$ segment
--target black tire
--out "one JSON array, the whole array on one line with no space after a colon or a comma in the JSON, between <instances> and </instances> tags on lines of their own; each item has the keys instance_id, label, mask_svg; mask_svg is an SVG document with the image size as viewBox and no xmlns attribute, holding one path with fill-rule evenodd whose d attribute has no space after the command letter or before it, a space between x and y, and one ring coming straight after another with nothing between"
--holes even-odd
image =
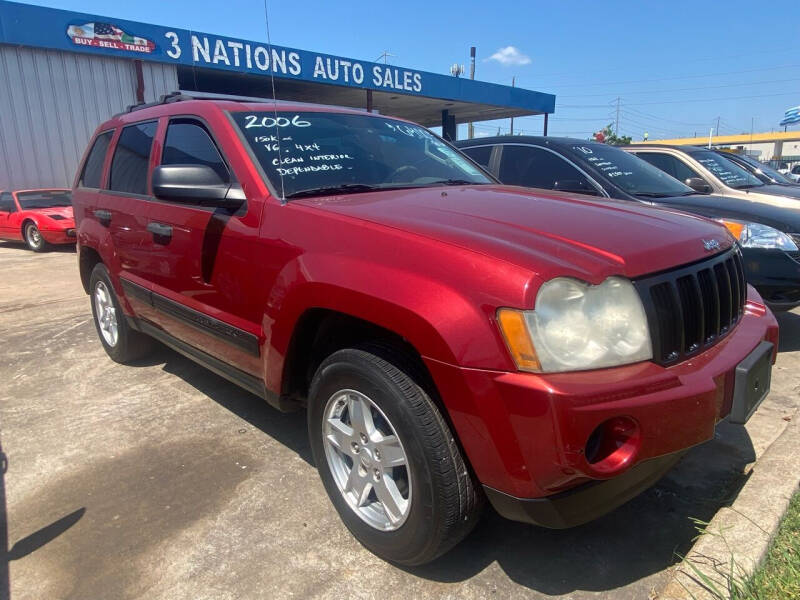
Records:
<instances>
[{"instance_id":1,"label":"black tire","mask_svg":"<svg viewBox=\"0 0 800 600\"><path fill-rule=\"evenodd\" d=\"M396 357L377 348L339 350L323 361L313 378L309 395L308 422L310 441L314 459L326 491L348 529L368 549L385 560L408 566L420 565L431 561L448 551L466 536L478 521L484 501L483 493L463 458L454 436L429 394L412 378L413 370ZM338 391L346 389L355 390L367 396L385 415L399 438L407 457L413 493L405 520L396 530L384 531L372 526L360 517L345 499L333 475L327 459L323 437L326 404Z\"/></svg>"},{"instance_id":2,"label":"black tire","mask_svg":"<svg viewBox=\"0 0 800 600\"><path fill-rule=\"evenodd\" d=\"M25 224L23 232L24 239L29 249L35 252L43 252L47 250L49 246L39 230L36 224L30 221Z\"/></svg>"},{"instance_id":3,"label":"black tire","mask_svg":"<svg viewBox=\"0 0 800 600\"><path fill-rule=\"evenodd\" d=\"M98 263L94 268L90 277L90 300L94 323L99 338L104 349L110 358L116 362L124 364L128 364L142 358L153 350L155 344L152 338L132 329L128 324L110 279L109 273L104 264ZM117 328L117 338L115 343L110 343L104 336L100 323L95 295L101 285L108 294L115 310L115 316Z\"/></svg>"}]
</instances>

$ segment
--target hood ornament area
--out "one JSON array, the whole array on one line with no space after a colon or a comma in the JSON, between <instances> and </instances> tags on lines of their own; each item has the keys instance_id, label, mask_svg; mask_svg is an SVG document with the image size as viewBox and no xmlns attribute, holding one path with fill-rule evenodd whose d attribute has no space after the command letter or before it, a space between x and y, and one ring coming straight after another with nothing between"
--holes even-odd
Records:
<instances>
[{"instance_id":1,"label":"hood ornament area","mask_svg":"<svg viewBox=\"0 0 800 600\"><path fill-rule=\"evenodd\" d=\"M702 242L705 250L710 252L715 251L720 249L720 243L716 239L712 239L708 240L703 239Z\"/></svg>"}]
</instances>

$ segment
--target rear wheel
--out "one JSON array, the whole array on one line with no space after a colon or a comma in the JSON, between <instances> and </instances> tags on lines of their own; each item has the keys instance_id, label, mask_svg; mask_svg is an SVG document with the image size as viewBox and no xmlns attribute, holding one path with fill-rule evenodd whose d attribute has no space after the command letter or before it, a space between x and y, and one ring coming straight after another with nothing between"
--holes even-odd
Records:
<instances>
[{"instance_id":1,"label":"rear wheel","mask_svg":"<svg viewBox=\"0 0 800 600\"><path fill-rule=\"evenodd\" d=\"M308 422L311 445L317 467L327 492L345 525L364 546L384 559L406 565L418 565L431 561L451 548L468 534L478 520L484 499L461 455L460 450L448 426L430 396L405 370L381 356L378 350L346 349L334 353L323 362L314 376L309 399Z\"/></svg>"},{"instance_id":2,"label":"rear wheel","mask_svg":"<svg viewBox=\"0 0 800 600\"><path fill-rule=\"evenodd\" d=\"M144 356L153 349L154 342L151 338L132 329L128 324L110 280L108 270L102 263L98 263L92 271L90 281L91 301L92 311L97 332L101 342L106 352L112 360L124 364L129 363Z\"/></svg>"},{"instance_id":3,"label":"rear wheel","mask_svg":"<svg viewBox=\"0 0 800 600\"><path fill-rule=\"evenodd\" d=\"M48 245L41 233L36 224L32 222L28 222L25 226L24 231L24 238L27 245L33 252L42 252L46 250Z\"/></svg>"}]
</instances>

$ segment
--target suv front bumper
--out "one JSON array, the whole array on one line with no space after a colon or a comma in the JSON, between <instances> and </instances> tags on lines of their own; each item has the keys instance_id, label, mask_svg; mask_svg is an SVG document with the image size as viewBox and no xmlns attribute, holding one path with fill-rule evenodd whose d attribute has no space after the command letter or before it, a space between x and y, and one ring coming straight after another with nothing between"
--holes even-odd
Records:
<instances>
[{"instance_id":1,"label":"suv front bumper","mask_svg":"<svg viewBox=\"0 0 800 600\"><path fill-rule=\"evenodd\" d=\"M688 448L713 438L715 424L731 412L737 366L765 340L777 347L778 327L773 315L763 305L757 294L750 288L744 316L732 332L711 349L666 369L650 361L619 367L594 371L536 375L528 373L466 369L425 359L461 443L479 480L487 489L487 495L500 513L512 518L558 528L578 524L611 510L656 481ZM610 466L591 461L591 439L598 427L621 417L636 425L637 448L628 458Z\"/></svg>"}]
</instances>

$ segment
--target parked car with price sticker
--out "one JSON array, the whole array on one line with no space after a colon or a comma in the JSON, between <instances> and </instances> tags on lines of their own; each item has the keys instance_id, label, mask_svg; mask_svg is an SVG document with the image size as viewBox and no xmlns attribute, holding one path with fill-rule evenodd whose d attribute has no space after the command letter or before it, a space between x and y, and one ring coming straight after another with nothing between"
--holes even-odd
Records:
<instances>
[{"instance_id":1,"label":"parked car with price sticker","mask_svg":"<svg viewBox=\"0 0 800 600\"><path fill-rule=\"evenodd\" d=\"M79 266L101 343L111 359L125 363L146 354L154 337L284 411L306 407L310 445L324 487L345 525L365 546L383 558L405 565L424 564L445 552L471 531L487 498L507 518L557 528L579 524L606 513L652 484L691 447L712 438L718 420L746 421L768 392L778 333L776 321L755 290L745 284L741 255L729 232L718 223L623 202L614 203L500 185L472 161L426 129L409 122L348 109L291 103L198 99L179 94L116 116L98 127L76 178L73 195L78 225ZM265 501L280 490L264 489Z\"/></svg>"},{"instance_id":2,"label":"parked car with price sticker","mask_svg":"<svg viewBox=\"0 0 800 600\"><path fill-rule=\"evenodd\" d=\"M739 154L732 152L720 150L714 150L717 154L733 162L747 171L759 179L763 184L772 184L782 186L800 187L796 181L787 177L783 174L769 166L746 154Z\"/></svg>"},{"instance_id":3,"label":"parked car with price sticker","mask_svg":"<svg viewBox=\"0 0 800 600\"><path fill-rule=\"evenodd\" d=\"M710 149L691 146L672 146L652 144L626 145L623 150L633 153L688 185L698 193L712 194L756 202L763 202L785 207L800 209L800 202L793 199L800 199L800 187L764 183L759 178L731 160Z\"/></svg>"},{"instance_id":4,"label":"parked car with price sticker","mask_svg":"<svg viewBox=\"0 0 800 600\"><path fill-rule=\"evenodd\" d=\"M737 197L701 194L645 161L616 147L577 139L527 136L503 136L456 142L459 148L497 176L503 183L572 192L602 198L625 200L682 210L723 222L740 243L747 279L774 310L789 310L800 304L800 204L795 209L792 199L781 202L747 202Z\"/></svg>"},{"instance_id":5,"label":"parked car with price sticker","mask_svg":"<svg viewBox=\"0 0 800 600\"><path fill-rule=\"evenodd\" d=\"M0 240L23 241L33 252L42 252L54 245L75 244L76 234L72 208L70 189L32 189L30 190L0 191Z\"/></svg>"}]
</instances>

